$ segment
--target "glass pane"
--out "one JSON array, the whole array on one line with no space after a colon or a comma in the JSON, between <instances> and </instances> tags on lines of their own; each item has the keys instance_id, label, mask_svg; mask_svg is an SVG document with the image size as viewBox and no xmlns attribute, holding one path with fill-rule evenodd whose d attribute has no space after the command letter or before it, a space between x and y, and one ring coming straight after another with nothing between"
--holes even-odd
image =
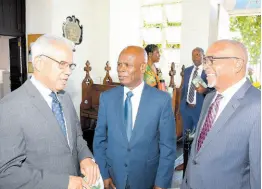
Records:
<instances>
[{"instance_id":1,"label":"glass pane","mask_svg":"<svg viewBox=\"0 0 262 189\"><path fill-rule=\"evenodd\" d=\"M163 19L162 8L161 6L154 6L150 7L144 7L142 8L143 20L147 22L145 23L162 23Z\"/></svg>"},{"instance_id":2,"label":"glass pane","mask_svg":"<svg viewBox=\"0 0 262 189\"><path fill-rule=\"evenodd\" d=\"M165 28L166 39L168 43L180 43L181 39L181 27L167 27L169 28Z\"/></svg>"},{"instance_id":3,"label":"glass pane","mask_svg":"<svg viewBox=\"0 0 262 189\"><path fill-rule=\"evenodd\" d=\"M164 6L165 12L168 22L181 22L182 18L182 7L181 3L177 3L175 4L169 4Z\"/></svg>"},{"instance_id":4,"label":"glass pane","mask_svg":"<svg viewBox=\"0 0 262 189\"><path fill-rule=\"evenodd\" d=\"M163 55L168 63L168 64L170 67L172 62L177 63L181 62L180 61L180 49L163 49Z\"/></svg>"},{"instance_id":5,"label":"glass pane","mask_svg":"<svg viewBox=\"0 0 262 189\"><path fill-rule=\"evenodd\" d=\"M162 43L162 34L161 29L155 28L150 28L146 29L146 28L142 30L143 34L143 41L144 39L145 43L149 44L152 43L157 44Z\"/></svg>"}]
</instances>

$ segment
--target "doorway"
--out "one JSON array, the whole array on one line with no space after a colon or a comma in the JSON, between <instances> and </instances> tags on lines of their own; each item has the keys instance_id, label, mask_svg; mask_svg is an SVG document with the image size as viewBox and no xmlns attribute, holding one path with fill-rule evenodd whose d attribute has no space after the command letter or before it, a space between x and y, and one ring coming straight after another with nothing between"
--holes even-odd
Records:
<instances>
[{"instance_id":1,"label":"doorway","mask_svg":"<svg viewBox=\"0 0 262 189\"><path fill-rule=\"evenodd\" d=\"M9 39L9 43L10 61L10 85L11 91L12 91L18 88L24 83L27 78L27 73L25 53L25 41L24 37L15 37L17 38L13 38Z\"/></svg>"}]
</instances>

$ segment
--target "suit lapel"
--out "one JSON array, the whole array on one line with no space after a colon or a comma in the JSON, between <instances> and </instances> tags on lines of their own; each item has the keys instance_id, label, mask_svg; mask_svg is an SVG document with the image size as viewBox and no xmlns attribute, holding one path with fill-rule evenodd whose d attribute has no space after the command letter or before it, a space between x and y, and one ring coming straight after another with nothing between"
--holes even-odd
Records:
<instances>
[{"instance_id":1,"label":"suit lapel","mask_svg":"<svg viewBox=\"0 0 262 189\"><path fill-rule=\"evenodd\" d=\"M118 124L117 124L122 134L122 136L125 142L128 142L126 131L126 127L124 121L124 88L122 85L120 88L119 86L117 93L115 101L117 113L116 116L117 114L116 120L118 120Z\"/></svg>"},{"instance_id":2,"label":"suit lapel","mask_svg":"<svg viewBox=\"0 0 262 189\"><path fill-rule=\"evenodd\" d=\"M57 136L61 138L61 140L67 144L67 140L66 139L62 133L59 126L57 121L52 111L45 100L40 93L32 83L29 79L25 82L25 86L28 94L30 98L32 103L39 112L47 121L47 122L46 126L49 127L50 131L54 131L57 135Z\"/></svg>"},{"instance_id":3,"label":"suit lapel","mask_svg":"<svg viewBox=\"0 0 262 189\"><path fill-rule=\"evenodd\" d=\"M217 119L215 123L212 127L205 139L202 146L197 154L197 156L201 153L216 136L223 127L225 127L227 122L232 116L236 111L240 104L240 101L244 96L247 90L251 85L249 81L246 81L244 85L237 91L228 103ZM197 136L199 136L200 132L200 130L198 134ZM204 120L203 120L201 125L202 125ZM207 114L207 109L206 112L205 114ZM212 102L211 100L210 104ZM197 146L197 141L196 144Z\"/></svg>"},{"instance_id":4,"label":"suit lapel","mask_svg":"<svg viewBox=\"0 0 262 189\"><path fill-rule=\"evenodd\" d=\"M147 102L148 104L149 92L149 86L146 84L145 83L143 91L141 95L141 97L135 122L130 141L130 145L134 145L135 142L138 137L139 139L139 135L142 135L143 137L144 132L142 132L142 128L143 130L146 122L145 120L149 117L147 116L146 115L148 106Z\"/></svg>"},{"instance_id":5,"label":"suit lapel","mask_svg":"<svg viewBox=\"0 0 262 189\"><path fill-rule=\"evenodd\" d=\"M200 116L198 123L198 124L195 136L196 137L196 141L194 145L194 148L193 148L196 152L197 147L197 143L199 135L201 131L202 126L204 123L205 119L207 115L208 109L212 101L216 94L215 92L211 93L209 94L211 95L206 96L206 98L204 102Z\"/></svg>"},{"instance_id":6,"label":"suit lapel","mask_svg":"<svg viewBox=\"0 0 262 189\"><path fill-rule=\"evenodd\" d=\"M68 107L68 103L64 102L67 100L64 97L64 93L60 92L62 93L58 93L58 97L62 106L62 108L65 120L65 124L67 129L67 134L68 136L69 146L72 153L73 142L72 133L72 128L70 127L72 127L71 123L72 125L72 120L70 119L71 115L70 117L70 111Z\"/></svg>"}]
</instances>

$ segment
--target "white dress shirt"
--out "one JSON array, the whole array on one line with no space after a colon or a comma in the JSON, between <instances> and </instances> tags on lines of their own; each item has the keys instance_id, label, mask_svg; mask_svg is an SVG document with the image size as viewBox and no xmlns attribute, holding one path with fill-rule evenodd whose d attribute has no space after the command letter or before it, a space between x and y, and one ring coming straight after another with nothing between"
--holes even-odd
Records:
<instances>
[{"instance_id":1,"label":"white dress shirt","mask_svg":"<svg viewBox=\"0 0 262 189\"><path fill-rule=\"evenodd\" d=\"M33 75L30 79L32 83L37 89L45 100L52 111L52 97L50 95L52 91L48 88L43 85L40 81L36 80L36 79ZM67 129L65 116L64 118L65 124L67 136L68 146L69 144L68 134ZM58 100L59 100L58 96L57 95ZM56 93L54 94L58 95ZM64 114L62 115L64 116ZM63 113L63 110L62 111Z\"/></svg>"},{"instance_id":2,"label":"white dress shirt","mask_svg":"<svg viewBox=\"0 0 262 189\"><path fill-rule=\"evenodd\" d=\"M245 77L238 82L232 86L227 89L222 93L221 94L223 97L220 102L218 111L215 119L214 122L215 124L215 122L219 116L230 100L239 89L243 86L246 81L246 77ZM217 95L216 95L212 102L213 103Z\"/></svg>"},{"instance_id":3,"label":"white dress shirt","mask_svg":"<svg viewBox=\"0 0 262 189\"><path fill-rule=\"evenodd\" d=\"M187 102L191 104L196 104L196 90L194 90L194 99L192 103L189 102L189 94L192 81L194 72L196 68L196 66L194 66L194 68L192 70L189 81L188 85L187 98ZM201 77L203 69L203 67L201 64L199 67L198 65L198 69L197 73L199 74L196 74L200 77Z\"/></svg>"},{"instance_id":4,"label":"white dress shirt","mask_svg":"<svg viewBox=\"0 0 262 189\"><path fill-rule=\"evenodd\" d=\"M132 90L133 96L131 97L132 111L132 128L134 128L134 126L138 110L139 106L142 93L144 86L144 80L141 84ZM124 104L127 96L126 94L130 91L130 89L126 87L124 87Z\"/></svg>"}]
</instances>

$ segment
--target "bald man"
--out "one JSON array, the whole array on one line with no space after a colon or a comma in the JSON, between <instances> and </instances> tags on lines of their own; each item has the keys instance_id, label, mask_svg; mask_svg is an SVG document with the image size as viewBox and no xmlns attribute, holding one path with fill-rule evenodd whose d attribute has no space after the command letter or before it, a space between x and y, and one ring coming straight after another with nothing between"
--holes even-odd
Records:
<instances>
[{"instance_id":1,"label":"bald man","mask_svg":"<svg viewBox=\"0 0 262 189\"><path fill-rule=\"evenodd\" d=\"M171 184L174 166L176 145L175 140L175 123L172 109L170 96L164 92L151 87L144 83L143 78L147 61L147 56L143 48L135 46L130 46L123 49L119 56L117 68L118 76L122 86L117 87L101 94L97 126L95 132L93 149L95 158L100 168L104 183L106 189L112 188L123 189L150 189L169 188Z\"/></svg>"},{"instance_id":2,"label":"bald man","mask_svg":"<svg viewBox=\"0 0 262 189\"><path fill-rule=\"evenodd\" d=\"M259 90L253 87L249 80L245 77L247 66L247 50L241 43L230 40L220 40L211 45L207 52L204 62L204 68L207 75L207 79L209 87L215 87L216 91L209 93L204 100L203 106L197 128L196 136L191 147L191 152L183 182L181 189L259 189L261 182L261 141L261 94Z\"/></svg>"}]
</instances>

